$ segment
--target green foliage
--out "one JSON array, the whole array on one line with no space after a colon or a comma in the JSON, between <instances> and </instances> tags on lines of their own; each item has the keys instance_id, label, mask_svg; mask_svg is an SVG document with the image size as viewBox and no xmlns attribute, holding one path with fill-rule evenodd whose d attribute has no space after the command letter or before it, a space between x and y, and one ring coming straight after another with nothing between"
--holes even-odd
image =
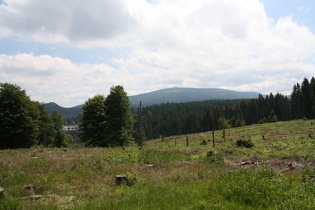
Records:
<instances>
[{"instance_id":1,"label":"green foliage","mask_svg":"<svg viewBox=\"0 0 315 210\"><path fill-rule=\"evenodd\" d=\"M0 83L0 149L17 148L28 148L34 145L55 146L59 147L68 145L64 142L71 142L72 138L65 133L62 129L63 121L62 116L55 111L50 116L46 111L43 104L35 101L31 101L29 97L26 94L25 90L23 90L18 86L6 83Z\"/></svg>"},{"instance_id":2,"label":"green foliage","mask_svg":"<svg viewBox=\"0 0 315 210\"><path fill-rule=\"evenodd\" d=\"M313 76L310 83L307 78L304 78L304 79L301 85L298 82L297 84L293 86L293 90L291 94L291 108L292 116L296 119L300 119L304 117L310 119L315 117L315 80Z\"/></svg>"},{"instance_id":3,"label":"green foliage","mask_svg":"<svg viewBox=\"0 0 315 210\"><path fill-rule=\"evenodd\" d=\"M102 95L97 95L87 100L82 107L83 111L79 126L81 131L80 137L81 141L88 145L95 146L109 146L110 142L107 133L107 125L105 101L105 97Z\"/></svg>"},{"instance_id":4,"label":"green foliage","mask_svg":"<svg viewBox=\"0 0 315 210\"><path fill-rule=\"evenodd\" d=\"M216 202L230 202L238 204L239 208L248 208L263 209L267 208L274 209L310 209L315 204L315 200L312 194L315 192L314 187L309 186L297 181L292 180L291 178L279 175L273 172L273 170L268 167L255 171L244 169L233 171L229 171L225 174L218 174L215 178L210 181L209 185L210 187L209 192L217 198L220 199Z\"/></svg>"},{"instance_id":5,"label":"green foliage","mask_svg":"<svg viewBox=\"0 0 315 210\"><path fill-rule=\"evenodd\" d=\"M257 99L245 100L214 100L194 102L184 103L171 103L147 106L143 108L143 127L146 135L146 139L158 138L161 136L168 136L194 133L220 129L220 123L217 123L220 118L226 120L228 125L232 127L239 127L258 123L260 124L268 122L285 121L291 119L291 107L290 100L286 97L278 93L275 96L271 93L270 95L266 96L259 95ZM135 108L132 113L136 114Z\"/></svg>"},{"instance_id":6,"label":"green foliage","mask_svg":"<svg viewBox=\"0 0 315 210\"><path fill-rule=\"evenodd\" d=\"M25 90L23 90L18 86L6 83L0 83L0 149L17 148L23 147L27 148L31 146L36 143L39 132L39 127L40 113L38 109L36 104L30 100L30 99L26 94Z\"/></svg>"},{"instance_id":7,"label":"green foliage","mask_svg":"<svg viewBox=\"0 0 315 210\"><path fill-rule=\"evenodd\" d=\"M133 125L133 117L130 108L130 103L127 94L124 90L122 86L115 86L111 88L110 93L107 97L105 101L107 121L108 123L108 130L107 130L110 141L111 146L119 146L128 145L132 139Z\"/></svg>"},{"instance_id":8,"label":"green foliage","mask_svg":"<svg viewBox=\"0 0 315 210\"><path fill-rule=\"evenodd\" d=\"M106 147L111 146L121 146L128 145L132 139L133 125L133 120L132 115L130 109L130 103L127 94L124 90L122 86L116 86L112 87L110 93L107 98L101 95L97 95L85 102L83 106L83 110L82 117L80 121L81 141L86 143L87 145L96 146Z\"/></svg>"},{"instance_id":9,"label":"green foliage","mask_svg":"<svg viewBox=\"0 0 315 210\"><path fill-rule=\"evenodd\" d=\"M278 122L277 117L273 109L272 109L269 115L268 121L271 122L277 122L277 120Z\"/></svg>"}]
</instances>

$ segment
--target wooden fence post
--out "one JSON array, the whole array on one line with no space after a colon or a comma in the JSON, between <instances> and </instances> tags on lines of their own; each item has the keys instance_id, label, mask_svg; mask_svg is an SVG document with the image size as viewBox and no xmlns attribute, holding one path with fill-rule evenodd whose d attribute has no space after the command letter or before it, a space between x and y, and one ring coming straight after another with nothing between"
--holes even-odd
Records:
<instances>
[{"instance_id":1,"label":"wooden fence post","mask_svg":"<svg viewBox=\"0 0 315 210\"><path fill-rule=\"evenodd\" d=\"M188 148L189 144L189 139L187 135L186 137L186 145Z\"/></svg>"}]
</instances>

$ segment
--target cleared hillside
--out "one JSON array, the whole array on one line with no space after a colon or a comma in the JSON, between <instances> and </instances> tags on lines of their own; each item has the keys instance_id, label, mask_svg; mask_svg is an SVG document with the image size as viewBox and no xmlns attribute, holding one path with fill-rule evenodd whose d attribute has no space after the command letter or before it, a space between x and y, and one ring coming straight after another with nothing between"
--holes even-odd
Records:
<instances>
[{"instance_id":1,"label":"cleared hillside","mask_svg":"<svg viewBox=\"0 0 315 210\"><path fill-rule=\"evenodd\" d=\"M6 198L0 198L0 209L312 209L315 205L314 167L315 163L315 121L298 121L280 122L240 127L227 130L227 139L223 142L221 130L215 132L215 148L208 140L212 136L210 132L191 134L187 136L174 136L146 142L142 151L135 146L111 148L81 148L77 145L67 149L53 148L38 148L14 150L2 150L0 162L0 188L5 189ZM239 147L235 144L238 139L250 140L253 144L252 148ZM33 200L34 194L22 188L30 183L37 187L35 193L39 198ZM114 183L116 175L126 175L127 179L123 184Z\"/></svg>"}]
</instances>

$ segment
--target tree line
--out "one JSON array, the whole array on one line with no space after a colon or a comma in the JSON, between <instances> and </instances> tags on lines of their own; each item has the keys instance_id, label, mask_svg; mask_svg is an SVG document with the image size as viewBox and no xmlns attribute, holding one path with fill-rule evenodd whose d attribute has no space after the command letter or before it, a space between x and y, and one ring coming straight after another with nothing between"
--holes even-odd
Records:
<instances>
[{"instance_id":1,"label":"tree line","mask_svg":"<svg viewBox=\"0 0 315 210\"><path fill-rule=\"evenodd\" d=\"M48 114L45 109L43 104L36 101L32 101L29 96L26 95L26 91L20 88L19 86L7 83L0 83L0 149L5 149L26 148L36 145L59 147L67 146L72 141L72 137L62 130L63 122L62 115L55 111L51 114Z\"/></svg>"},{"instance_id":2,"label":"tree line","mask_svg":"<svg viewBox=\"0 0 315 210\"><path fill-rule=\"evenodd\" d=\"M136 132L135 133L135 139L139 138L139 128L141 125L146 139L153 139L165 136L177 135L194 133L220 129L223 127L222 122L226 121L228 127L237 127L245 125L258 124L270 122L283 121L306 118L310 119L315 117L315 81L313 76L310 82L305 77L301 85L298 83L294 85L292 93L290 97L285 96L280 93L274 95L271 93L265 96L259 94L256 99L244 100L213 100L184 103L166 103L158 105L147 106L142 109L142 125L137 122L139 111L133 107L132 111L134 115Z\"/></svg>"},{"instance_id":3,"label":"tree line","mask_svg":"<svg viewBox=\"0 0 315 210\"><path fill-rule=\"evenodd\" d=\"M139 108L131 108L129 98L121 85L110 88L110 94L106 97L102 95L96 95L85 102L82 108L83 112L79 120L80 136L81 141L87 145L107 147L112 146L124 146L133 141L137 141L141 145L142 140L158 138L165 136L187 134L247 125L259 123L263 123L305 118L315 118L315 80L313 76L310 82L305 77L301 85L298 83L293 86L293 90L290 97L285 96L280 93L263 96L260 93L256 99L238 100L213 100L184 103L167 103ZM0 149L25 148L37 145L57 147L66 146L71 142L72 138L62 130L63 120L61 115L55 111L49 115L46 111L43 104L32 100L19 86L6 83L0 83Z\"/></svg>"}]
</instances>

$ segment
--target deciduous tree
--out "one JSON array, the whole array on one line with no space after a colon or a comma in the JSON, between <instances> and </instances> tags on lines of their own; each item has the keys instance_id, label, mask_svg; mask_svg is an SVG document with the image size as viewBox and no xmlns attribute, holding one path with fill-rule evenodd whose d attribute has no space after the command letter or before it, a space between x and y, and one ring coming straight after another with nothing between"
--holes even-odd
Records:
<instances>
[{"instance_id":1,"label":"deciduous tree","mask_svg":"<svg viewBox=\"0 0 315 210\"><path fill-rule=\"evenodd\" d=\"M89 98L84 104L82 108L83 110L79 125L80 129L82 132L80 135L82 141L88 145L95 146L101 146L106 147L110 145L109 138L107 131L106 111L105 106L105 97L102 95L97 95L92 98Z\"/></svg>"},{"instance_id":2,"label":"deciduous tree","mask_svg":"<svg viewBox=\"0 0 315 210\"><path fill-rule=\"evenodd\" d=\"M36 143L39 132L39 125L40 113L35 103L30 100L29 96L26 95L26 91L21 89L19 86L7 83L0 83L0 149L18 148L22 147L27 148L31 146Z\"/></svg>"}]
</instances>

